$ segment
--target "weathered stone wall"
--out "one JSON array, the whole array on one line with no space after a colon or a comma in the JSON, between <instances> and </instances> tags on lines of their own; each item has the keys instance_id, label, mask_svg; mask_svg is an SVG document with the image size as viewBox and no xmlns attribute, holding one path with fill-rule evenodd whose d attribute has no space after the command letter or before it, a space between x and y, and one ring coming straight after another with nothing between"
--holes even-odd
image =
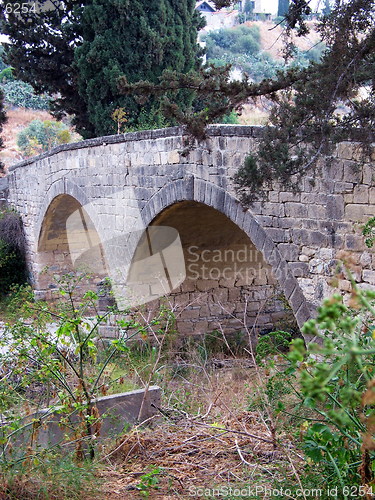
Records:
<instances>
[{"instance_id":1,"label":"weathered stone wall","mask_svg":"<svg viewBox=\"0 0 375 500\"><path fill-rule=\"evenodd\" d=\"M268 194L264 204L257 203L250 209L244 210L237 200L232 178L248 153L256 150L262 135L262 127L226 126L210 126L208 139L200 144L187 155L183 154L185 143L182 129L176 128L141 132L95 139L57 148L52 152L14 166L9 175L9 201L22 215L29 244L29 259L36 288L47 290L49 283L39 281L39 274L48 261L45 250L52 235L45 232L46 213L54 199L61 195L69 195L84 207L100 240L117 238L138 228L140 218L143 226L157 223L159 216L173 222L170 210L181 202L191 201L196 209L210 207L223 216L243 233L243 239L222 242L222 249L230 249L232 245L246 244L261 254L261 270L251 283L239 284L229 278L225 284L221 278L211 280L187 279L180 290L172 293L173 302L182 301L186 321L194 331L211 329L219 306L227 306L226 326L233 329L232 314L239 315L246 303L252 303L252 322L259 311L261 302L276 281L289 302L299 325L308 318L315 305L331 292L330 281L338 260L349 253L357 281L362 287L375 285L374 252L366 249L361 232L361 224L375 214L374 152L371 161L363 161L356 143L342 143L338 145L335 158L328 166L323 165L315 178L305 175L300 193L285 191L275 184ZM198 253L210 246L217 249L217 242L198 240L202 225L195 224L188 243L192 245L196 236ZM179 220L190 217L189 207L179 207ZM350 283L342 278L338 285L343 292L350 290ZM265 313L264 324L275 321L270 314ZM126 252L135 253L136 244L129 244ZM54 263L62 259L55 248ZM280 304L275 304L270 312L278 313ZM65 231L63 217L60 222L60 231ZM206 303L196 304L197 296ZM182 226L176 218L175 225Z\"/></svg>"},{"instance_id":2,"label":"weathered stone wall","mask_svg":"<svg viewBox=\"0 0 375 500\"><path fill-rule=\"evenodd\" d=\"M7 203L8 195L8 179L4 177L2 178L0 178L0 208L4 207Z\"/></svg>"}]
</instances>

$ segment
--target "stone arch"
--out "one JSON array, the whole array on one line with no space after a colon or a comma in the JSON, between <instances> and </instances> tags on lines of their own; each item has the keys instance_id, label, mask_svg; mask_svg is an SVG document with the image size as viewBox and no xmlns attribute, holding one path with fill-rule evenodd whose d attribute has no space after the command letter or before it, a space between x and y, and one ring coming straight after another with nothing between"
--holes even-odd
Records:
<instances>
[{"instance_id":1,"label":"stone arch","mask_svg":"<svg viewBox=\"0 0 375 500\"><path fill-rule=\"evenodd\" d=\"M206 180L198 179L192 176L173 181L163 187L150 199L141 212L144 224L146 228L162 211L176 203L189 200L211 207L224 215L246 234L255 247L263 256L265 262L269 265L278 284L290 305L297 322L300 327L311 317L310 309L297 280L272 239L257 221L251 211L244 209L237 199L223 189Z\"/></svg>"},{"instance_id":2,"label":"stone arch","mask_svg":"<svg viewBox=\"0 0 375 500\"><path fill-rule=\"evenodd\" d=\"M56 285L53 281L52 275L61 275L74 270L88 272L92 275L89 286L101 280L108 274L106 261L99 232L90 215L90 208L89 201L82 191L72 183L61 181L52 186L47 194L38 222L36 230L37 252L37 271L36 286L41 296L48 299L53 298L51 294ZM45 269L49 272L41 273Z\"/></svg>"},{"instance_id":3,"label":"stone arch","mask_svg":"<svg viewBox=\"0 0 375 500\"><path fill-rule=\"evenodd\" d=\"M84 191L78 186L74 183L66 179L60 179L52 184L47 191L45 195L44 200L40 209L38 218L36 223L35 230L35 240L38 244L43 224L48 210L52 202L56 197L64 194L69 195L77 201L81 206L85 206L89 204L89 200ZM90 218L94 219L93 218L93 214L90 213Z\"/></svg>"}]
</instances>

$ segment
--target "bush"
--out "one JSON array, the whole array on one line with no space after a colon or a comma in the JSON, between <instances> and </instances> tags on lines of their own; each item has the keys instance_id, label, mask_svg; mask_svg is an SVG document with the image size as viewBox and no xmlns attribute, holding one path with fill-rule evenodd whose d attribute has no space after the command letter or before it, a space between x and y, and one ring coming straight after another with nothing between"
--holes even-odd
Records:
<instances>
[{"instance_id":1,"label":"bush","mask_svg":"<svg viewBox=\"0 0 375 500\"><path fill-rule=\"evenodd\" d=\"M1 86L4 93L6 101L10 104L14 106L28 108L28 109L45 110L49 108L49 97L45 95L36 95L33 88L30 84L16 80L12 81L9 81Z\"/></svg>"},{"instance_id":2,"label":"bush","mask_svg":"<svg viewBox=\"0 0 375 500\"><path fill-rule=\"evenodd\" d=\"M235 111L232 111L226 115L222 118L221 119L219 123L224 124L239 124L238 115Z\"/></svg>"},{"instance_id":3,"label":"bush","mask_svg":"<svg viewBox=\"0 0 375 500\"><path fill-rule=\"evenodd\" d=\"M0 213L0 295L4 296L11 290L13 285L19 285L27 282L27 269L25 257L25 240L21 218L13 211L6 210Z\"/></svg>"},{"instance_id":4,"label":"bush","mask_svg":"<svg viewBox=\"0 0 375 500\"><path fill-rule=\"evenodd\" d=\"M61 144L69 143L71 141L72 137L68 127L63 123L50 120L40 121L42 120L33 120L29 125L18 134L17 145L26 156L31 156L48 150Z\"/></svg>"},{"instance_id":5,"label":"bush","mask_svg":"<svg viewBox=\"0 0 375 500\"><path fill-rule=\"evenodd\" d=\"M228 51L234 54L253 54L259 52L260 48L260 37L259 28L256 26L250 27L244 26L240 26L234 29L221 29L217 31L210 32L205 38L207 45L207 58L211 59L217 57Z\"/></svg>"},{"instance_id":6,"label":"bush","mask_svg":"<svg viewBox=\"0 0 375 500\"><path fill-rule=\"evenodd\" d=\"M304 407L316 414L303 424L303 447L306 455L314 465L316 473L320 472L328 487L339 487L343 493L342 498L346 499L350 497L349 487L356 485L364 490L374 482L375 459L375 443L373 438L375 415L375 377L375 292L371 290L359 290L350 275L353 288L350 306L345 305L342 296L337 294L324 301L323 307L318 308L317 320L310 320L303 326L303 332L307 335L321 338L320 344L310 343L306 348L300 338L292 342L289 358L291 366L287 373L294 374L299 382L298 394ZM279 401L279 409L283 409L283 402Z\"/></svg>"},{"instance_id":7,"label":"bush","mask_svg":"<svg viewBox=\"0 0 375 500\"><path fill-rule=\"evenodd\" d=\"M0 72L0 83L4 84L5 83L10 82L15 80L15 78L13 74L13 71L11 67L7 67Z\"/></svg>"}]
</instances>

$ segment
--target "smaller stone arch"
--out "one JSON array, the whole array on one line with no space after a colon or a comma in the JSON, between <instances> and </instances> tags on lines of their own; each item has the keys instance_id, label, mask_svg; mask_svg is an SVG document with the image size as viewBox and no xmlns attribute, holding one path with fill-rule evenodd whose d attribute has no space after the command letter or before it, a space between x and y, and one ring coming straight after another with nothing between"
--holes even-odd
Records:
<instances>
[{"instance_id":1,"label":"smaller stone arch","mask_svg":"<svg viewBox=\"0 0 375 500\"><path fill-rule=\"evenodd\" d=\"M91 218L85 208L77 198L65 192L52 197L57 192L55 187L47 199L45 205L52 198L43 214L37 240L37 268L36 287L41 295L47 299L53 298L51 293L56 287L53 277L59 276L73 271L90 273L92 277L89 286L101 281L108 273L106 261L99 234ZM81 200L88 202L85 197L80 196Z\"/></svg>"}]
</instances>

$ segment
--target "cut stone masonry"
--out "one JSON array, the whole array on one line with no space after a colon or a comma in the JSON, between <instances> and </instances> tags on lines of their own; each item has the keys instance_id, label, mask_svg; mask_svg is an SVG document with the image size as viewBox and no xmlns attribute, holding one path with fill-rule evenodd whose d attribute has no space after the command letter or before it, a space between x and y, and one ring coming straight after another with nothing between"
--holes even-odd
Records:
<instances>
[{"instance_id":1,"label":"cut stone masonry","mask_svg":"<svg viewBox=\"0 0 375 500\"><path fill-rule=\"evenodd\" d=\"M92 223L91 236L99 242L109 237L118 238L135 228L139 212L144 226L168 225L180 231L185 260L188 265L189 248L195 247L200 265L198 274L187 273L186 280L168 296L171 304L181 308L178 320L181 333L200 333L221 327L230 332L241 330L241 321L251 327L256 323L259 330L273 325L282 318L282 304L276 295L281 291L288 301L300 326L309 318L317 304L332 292L330 282L340 258L349 262L359 287L372 287L375 283L375 251L366 248L361 231L363 224L375 213L374 150L371 159L363 160L358 144L349 142L338 143L334 160L321 165L315 177L305 176L299 193L288 192L275 183L263 203L256 203L249 209L243 208L237 198L232 178L248 153L256 150L262 137L262 127L215 125L208 128L208 137L187 154L183 154L186 142L183 130L179 127L91 139L79 143L60 146L51 151L13 166L5 179L0 179L0 204L5 200L21 214L28 243L28 259L34 286L41 296L50 297L53 292L52 281L39 273L48 264L56 275L72 268L72 261L64 232L66 220L75 208L84 207ZM204 249L238 250L243 245L252 251L252 257L259 267L254 277L243 280L231 269L225 277L212 273L205 277L200 275L202 268L201 256ZM351 284L347 279L340 279L337 284L342 293L350 292ZM137 245L133 243L126 251L135 255ZM97 282L105 275L105 263L97 276ZM246 269L254 269L254 262L246 262ZM91 259L101 259L97 252ZM219 271L226 262L220 262Z\"/></svg>"}]
</instances>

